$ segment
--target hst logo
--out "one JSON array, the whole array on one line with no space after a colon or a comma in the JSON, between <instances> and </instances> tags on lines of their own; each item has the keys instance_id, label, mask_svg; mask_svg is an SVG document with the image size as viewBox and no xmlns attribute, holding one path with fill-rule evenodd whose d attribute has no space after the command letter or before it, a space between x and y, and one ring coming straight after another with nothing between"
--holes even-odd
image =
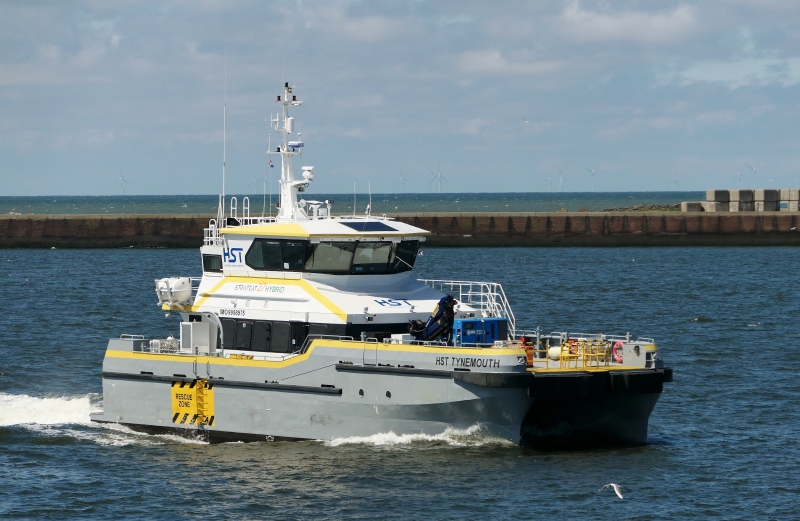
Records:
<instances>
[{"instance_id":1,"label":"hst logo","mask_svg":"<svg viewBox=\"0 0 800 521\"><path fill-rule=\"evenodd\" d=\"M225 263L236 264L242 264L242 254L243 248L231 248L229 249L223 248L223 258Z\"/></svg>"},{"instance_id":2,"label":"hst logo","mask_svg":"<svg viewBox=\"0 0 800 521\"><path fill-rule=\"evenodd\" d=\"M394 307L406 305L410 306L411 305L408 300L402 299L374 299L375 302L381 306L386 307L384 306Z\"/></svg>"}]
</instances>

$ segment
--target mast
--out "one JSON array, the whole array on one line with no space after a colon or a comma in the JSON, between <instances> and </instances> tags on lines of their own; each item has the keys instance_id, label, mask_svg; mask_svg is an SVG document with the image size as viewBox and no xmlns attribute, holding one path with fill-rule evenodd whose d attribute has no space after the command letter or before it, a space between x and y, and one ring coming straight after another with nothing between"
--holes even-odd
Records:
<instances>
[{"instance_id":1,"label":"mast","mask_svg":"<svg viewBox=\"0 0 800 521\"><path fill-rule=\"evenodd\" d=\"M225 52L224 69L224 91L223 114L223 154L222 177L222 190L218 204L217 225L219 228L224 227L225 217L225 195L226 173L225 169L226 165L226 116L227 94L227 60Z\"/></svg>"},{"instance_id":2,"label":"mast","mask_svg":"<svg viewBox=\"0 0 800 521\"><path fill-rule=\"evenodd\" d=\"M222 181L222 197L224 202L225 194L226 174L225 170L226 164L226 116L227 94L227 62L225 56L224 75L224 92L223 115L223 150Z\"/></svg>"},{"instance_id":3,"label":"mast","mask_svg":"<svg viewBox=\"0 0 800 521\"><path fill-rule=\"evenodd\" d=\"M270 118L274 129L283 134L283 144L277 147L276 151L269 151L268 155L281 155L280 204L277 220L306 220L308 216L303 208L298 205L297 192L302 192L313 180L313 166L303 166L302 180L296 180L294 174L292 156L302 154L303 142L299 140L289 140L290 135L294 133L294 118L289 116L289 109L300 106L303 102L297 99L296 95L292 94L294 87L290 87L288 82L284 82L284 94L277 96L276 103L282 104L282 112Z\"/></svg>"}]
</instances>

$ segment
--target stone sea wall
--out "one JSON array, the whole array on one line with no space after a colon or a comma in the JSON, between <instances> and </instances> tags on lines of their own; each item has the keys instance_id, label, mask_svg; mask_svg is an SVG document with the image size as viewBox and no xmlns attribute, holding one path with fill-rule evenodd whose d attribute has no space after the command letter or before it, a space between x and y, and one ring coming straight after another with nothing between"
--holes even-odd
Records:
<instances>
[{"instance_id":1,"label":"stone sea wall","mask_svg":"<svg viewBox=\"0 0 800 521\"><path fill-rule=\"evenodd\" d=\"M432 231L427 244L433 246L667 246L711 245L715 246L800 245L800 213L790 212L737 213L623 212L556 212L552 213L427 213L394 215L398 220ZM203 231L212 215L169 215L17 215L0 217L0 248L200 247L202 243Z\"/></svg>"}]
</instances>

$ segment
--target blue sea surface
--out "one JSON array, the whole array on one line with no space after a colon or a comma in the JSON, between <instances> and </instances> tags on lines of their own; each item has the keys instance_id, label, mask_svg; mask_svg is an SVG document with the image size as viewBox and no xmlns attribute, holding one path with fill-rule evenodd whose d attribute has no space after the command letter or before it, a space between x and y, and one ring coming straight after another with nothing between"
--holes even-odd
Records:
<instances>
[{"instance_id":1,"label":"blue sea surface","mask_svg":"<svg viewBox=\"0 0 800 521\"><path fill-rule=\"evenodd\" d=\"M571 211L596 211L645 204L672 204L706 199L704 192L615 192L573 193L564 192L542 193L410 193L376 194L356 194L354 202L354 194L316 194L307 192L299 195L308 200L334 200L333 213L352 213L355 205L355 212L363 213L370 202L373 214L416 212L549 212L565 208ZM132 196L112 196L0 196L0 214L34 214L39 215L86 214L216 214L219 196L209 195ZM269 214L271 208L274 214L278 196L240 194L226 197L225 204L229 207L231 197L235 197L240 216L247 196L251 215Z\"/></svg>"},{"instance_id":2,"label":"blue sea surface","mask_svg":"<svg viewBox=\"0 0 800 521\"><path fill-rule=\"evenodd\" d=\"M599 331L655 337L664 358L675 371L651 417L647 447L546 452L523 448L485 436L474 429L435 436L395 436L389 433L370 437L322 441L209 445L176 437L140 435L122 427L90 424L89 411L101 408L101 369L107 339L127 333L159 337L178 332L177 317L166 318L155 303L154 278L200 275L200 256L197 250L0 250L3 312L0 316L0 517L34 519L534 519L797 519L800 506L800 440L797 433L800 387L795 329L800 310L796 282L797 248L699 248L425 249L414 270L419 278L501 281L513 306L519 325L554 330ZM622 485L623 500L601 487L610 481Z\"/></svg>"}]
</instances>

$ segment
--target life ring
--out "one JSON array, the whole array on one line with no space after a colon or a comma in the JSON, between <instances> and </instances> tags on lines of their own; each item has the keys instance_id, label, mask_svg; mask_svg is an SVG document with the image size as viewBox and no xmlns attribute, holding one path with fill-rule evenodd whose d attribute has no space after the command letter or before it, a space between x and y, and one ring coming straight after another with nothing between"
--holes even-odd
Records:
<instances>
[{"instance_id":1,"label":"life ring","mask_svg":"<svg viewBox=\"0 0 800 521\"><path fill-rule=\"evenodd\" d=\"M623 363L623 357L622 353L623 341L618 341L613 345L612 355L615 362L619 363Z\"/></svg>"}]
</instances>

